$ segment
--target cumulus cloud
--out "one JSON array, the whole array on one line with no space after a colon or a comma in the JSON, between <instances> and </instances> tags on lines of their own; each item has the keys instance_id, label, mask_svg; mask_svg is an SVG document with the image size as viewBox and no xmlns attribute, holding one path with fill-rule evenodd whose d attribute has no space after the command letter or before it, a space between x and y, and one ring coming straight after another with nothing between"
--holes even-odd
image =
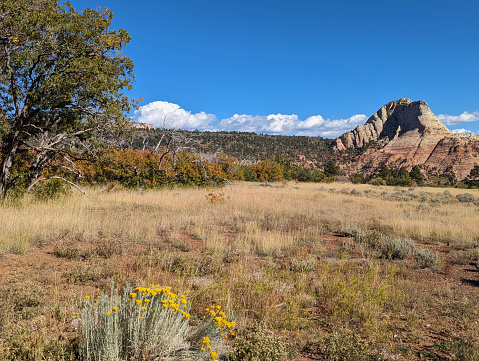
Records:
<instances>
[{"instance_id":1,"label":"cumulus cloud","mask_svg":"<svg viewBox=\"0 0 479 361\"><path fill-rule=\"evenodd\" d=\"M203 112L193 114L176 104L163 101L156 101L140 107L135 112L132 121L152 124L156 127L162 127L192 130L229 131L235 131L261 133L279 135L297 135L331 137L336 137L360 124L364 124L367 119L366 115L362 114L354 115L346 119L325 119L320 115L315 115L302 120L295 114L282 114L258 115L236 114L231 117L217 121L216 115Z\"/></svg>"},{"instance_id":2,"label":"cumulus cloud","mask_svg":"<svg viewBox=\"0 0 479 361\"><path fill-rule=\"evenodd\" d=\"M458 134L464 134L473 133L472 131L462 128L457 129L451 130L453 133Z\"/></svg>"},{"instance_id":3,"label":"cumulus cloud","mask_svg":"<svg viewBox=\"0 0 479 361\"><path fill-rule=\"evenodd\" d=\"M336 137L354 128L358 125L363 124L367 119L366 115L358 114L346 119L331 120L325 119L320 115L311 116L304 120L300 120L297 115L275 114L264 116L242 115L236 114L231 117L221 120L216 126L216 130L231 131L239 131L261 133L280 135L300 135L311 136Z\"/></svg>"},{"instance_id":4,"label":"cumulus cloud","mask_svg":"<svg viewBox=\"0 0 479 361\"><path fill-rule=\"evenodd\" d=\"M193 114L176 104L163 101L155 101L141 107L134 112L133 121L141 123L147 123L152 124L156 127L174 128L187 130L204 129L208 128L209 125L216 120L216 116L214 114L210 114L203 112Z\"/></svg>"},{"instance_id":5,"label":"cumulus cloud","mask_svg":"<svg viewBox=\"0 0 479 361\"><path fill-rule=\"evenodd\" d=\"M437 115L437 117L443 124L448 125L456 125L460 123L467 122L472 122L479 121L479 112L475 112L471 113L465 111L461 114L456 116L452 115L442 114Z\"/></svg>"}]
</instances>

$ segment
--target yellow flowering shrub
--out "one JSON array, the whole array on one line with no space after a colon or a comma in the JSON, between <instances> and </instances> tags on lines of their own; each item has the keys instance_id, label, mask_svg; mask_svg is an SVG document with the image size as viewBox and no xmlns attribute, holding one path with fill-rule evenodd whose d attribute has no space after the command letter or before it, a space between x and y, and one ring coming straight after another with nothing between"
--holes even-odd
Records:
<instances>
[{"instance_id":1,"label":"yellow flowering shrub","mask_svg":"<svg viewBox=\"0 0 479 361\"><path fill-rule=\"evenodd\" d=\"M212 306L208 308L200 323L193 326L189 325L190 316L190 304L185 293L173 293L170 287L163 287L152 285L148 287L138 287L133 290L128 285L121 296L112 284L110 297L103 293L97 299L88 297L83 300L83 307L80 314L82 339L80 347L80 355L82 360L112 360L129 359L142 360L145 356L149 359L164 359L181 360L188 358L195 360L214 360L218 358L217 348L229 334L233 334L234 322L228 321L220 305Z\"/></svg>"}]
</instances>

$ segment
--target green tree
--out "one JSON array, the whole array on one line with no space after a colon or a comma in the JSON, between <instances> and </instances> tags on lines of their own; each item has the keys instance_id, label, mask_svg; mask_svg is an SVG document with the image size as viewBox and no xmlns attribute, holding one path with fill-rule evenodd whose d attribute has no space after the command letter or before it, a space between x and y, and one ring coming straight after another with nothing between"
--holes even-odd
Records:
<instances>
[{"instance_id":1,"label":"green tree","mask_svg":"<svg viewBox=\"0 0 479 361\"><path fill-rule=\"evenodd\" d=\"M0 197L5 197L11 188L20 186L26 189L52 176L44 176L44 170L67 169L75 171L72 159L86 149L89 153L99 145L118 137L122 130L128 128L125 112L129 111L133 102L122 92L130 88L134 79L132 61L120 52L131 38L125 30L114 31L109 29L113 15L108 9L76 12L69 3L58 5L57 0L1 0L0 5L0 136L1 149L0 170ZM19 158L26 157L26 153L31 155L27 168L20 177L15 168Z\"/></svg>"},{"instance_id":2,"label":"green tree","mask_svg":"<svg viewBox=\"0 0 479 361\"><path fill-rule=\"evenodd\" d=\"M410 178L414 180L418 186L424 185L423 184L423 179L424 179L419 167L416 164L411 170L411 171L409 174Z\"/></svg>"},{"instance_id":3,"label":"green tree","mask_svg":"<svg viewBox=\"0 0 479 361\"><path fill-rule=\"evenodd\" d=\"M383 164L380 169L378 173L378 177L382 178L386 180L386 179L391 177L391 170L386 166L388 165Z\"/></svg>"},{"instance_id":4,"label":"green tree","mask_svg":"<svg viewBox=\"0 0 479 361\"><path fill-rule=\"evenodd\" d=\"M349 176L349 180L354 184L362 184L366 183L366 179L363 174L359 173L354 173Z\"/></svg>"},{"instance_id":5,"label":"green tree","mask_svg":"<svg viewBox=\"0 0 479 361\"><path fill-rule=\"evenodd\" d=\"M470 173L468 177L468 178L473 179L479 179L479 165L475 165L473 169L471 169Z\"/></svg>"},{"instance_id":6,"label":"green tree","mask_svg":"<svg viewBox=\"0 0 479 361\"><path fill-rule=\"evenodd\" d=\"M330 177L335 176L340 174L340 167L337 165L336 165L334 161L330 160L329 160L325 163L324 168L324 172L327 177Z\"/></svg>"},{"instance_id":7,"label":"green tree","mask_svg":"<svg viewBox=\"0 0 479 361\"><path fill-rule=\"evenodd\" d=\"M237 167L236 174L236 179L240 181L244 181L257 182L258 180L256 173L252 168L246 165L241 165Z\"/></svg>"},{"instance_id":8,"label":"green tree","mask_svg":"<svg viewBox=\"0 0 479 361\"><path fill-rule=\"evenodd\" d=\"M473 169L471 169L470 174L464 179L464 183L470 188L479 188L479 165L475 165Z\"/></svg>"}]
</instances>

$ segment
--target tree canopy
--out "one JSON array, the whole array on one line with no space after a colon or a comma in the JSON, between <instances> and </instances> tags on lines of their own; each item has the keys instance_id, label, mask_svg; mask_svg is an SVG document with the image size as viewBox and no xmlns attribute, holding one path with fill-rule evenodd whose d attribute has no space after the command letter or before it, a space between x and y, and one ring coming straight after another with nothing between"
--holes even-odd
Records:
<instances>
[{"instance_id":1,"label":"tree canopy","mask_svg":"<svg viewBox=\"0 0 479 361\"><path fill-rule=\"evenodd\" d=\"M40 180L49 178L44 174L49 170L62 168L74 171L72 159L93 151L97 145L104 142L111 136L115 137L129 124L124 114L130 110L132 102L123 92L130 89L134 80L132 61L121 53L121 49L131 40L126 30L110 30L113 13L107 9L75 11L69 2L60 6L56 0L2 0L0 4L0 143L1 147L0 180L0 197L6 196L9 190L16 187L26 189ZM23 168L21 174L18 170L21 164Z\"/></svg>"}]
</instances>

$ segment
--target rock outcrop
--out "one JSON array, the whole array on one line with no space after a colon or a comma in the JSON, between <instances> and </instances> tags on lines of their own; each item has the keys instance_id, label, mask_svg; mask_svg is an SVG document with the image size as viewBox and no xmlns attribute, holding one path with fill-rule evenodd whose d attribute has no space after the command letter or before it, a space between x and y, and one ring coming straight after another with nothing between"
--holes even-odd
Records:
<instances>
[{"instance_id":1,"label":"rock outcrop","mask_svg":"<svg viewBox=\"0 0 479 361\"><path fill-rule=\"evenodd\" d=\"M363 125L359 126L336 139L336 149L340 151L348 149L355 149L369 146L368 150L345 167L351 172L370 172L385 164L392 164L409 168L415 165L419 165L427 171L433 171L439 174L446 172L453 173L460 181L466 177L475 164L479 164L479 137L471 134L467 135L455 135L439 121L424 101L413 101L404 98L397 101L393 101L383 106Z\"/></svg>"},{"instance_id":2,"label":"rock outcrop","mask_svg":"<svg viewBox=\"0 0 479 361\"><path fill-rule=\"evenodd\" d=\"M151 124L145 123L140 123L132 122L132 124L136 130L154 130L155 128L155 126Z\"/></svg>"}]
</instances>

